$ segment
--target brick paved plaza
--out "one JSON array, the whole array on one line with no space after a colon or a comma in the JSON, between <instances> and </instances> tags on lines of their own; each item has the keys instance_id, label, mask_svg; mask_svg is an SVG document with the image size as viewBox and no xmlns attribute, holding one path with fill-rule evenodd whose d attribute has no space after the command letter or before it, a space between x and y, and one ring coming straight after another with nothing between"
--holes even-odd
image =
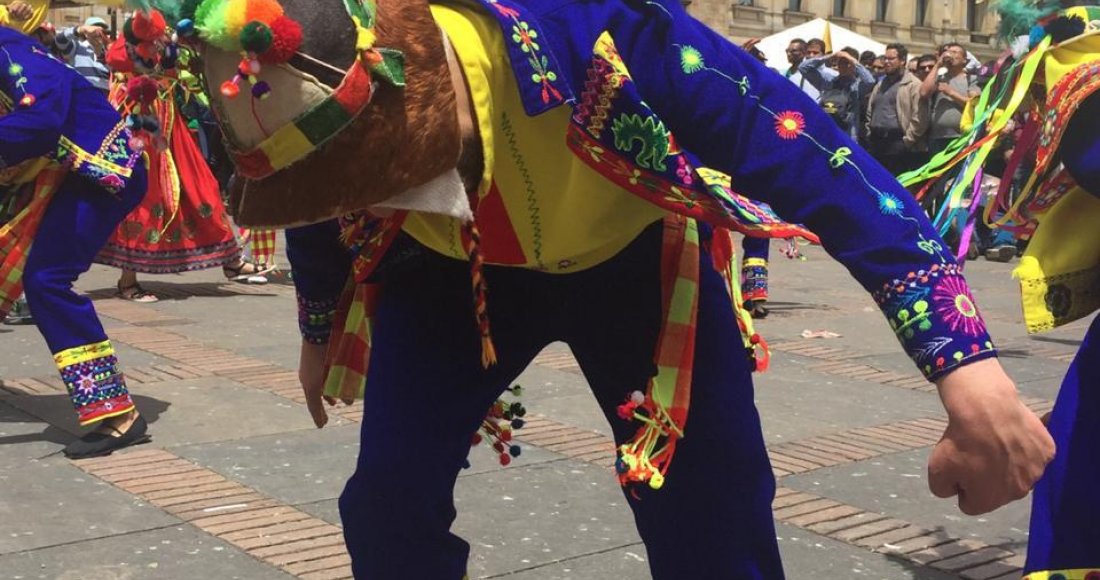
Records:
<instances>
[{"instance_id":1,"label":"brick paved plaza","mask_svg":"<svg viewBox=\"0 0 1100 580\"><path fill-rule=\"evenodd\" d=\"M80 284L95 300L155 440L107 458L71 462L56 452L80 431L44 343L33 327L0 327L0 579L328 579L351 578L335 501L356 460L360 411L356 406L335 410L328 428L314 430L296 380L298 338L292 285L283 277L264 287L224 283L218 271L143 278L143 284L163 298L156 304L135 304L111 298L117 272L97 265ZM921 380L868 296L818 248L809 248L806 263L777 259L772 268L773 313L759 328L774 348L773 370L757 379L757 399L779 489L774 503L779 539L789 578L948 579L1018 578L1027 541L1028 505L1023 501L981 518L968 518L927 491L925 462L946 421L933 386ZM524 454L505 469L486 450L475 450L459 482L457 531L472 544L470 577L518 580L648 578L645 553L612 473L613 448L607 427L566 345L552 345L519 379L532 420L519 434ZM1035 412L1046 412L1085 328L1084 322L1032 339L1023 334L1011 266L981 261L968 265L968 274L1006 365ZM841 338L802 339L803 330L830 330Z\"/></svg>"}]
</instances>

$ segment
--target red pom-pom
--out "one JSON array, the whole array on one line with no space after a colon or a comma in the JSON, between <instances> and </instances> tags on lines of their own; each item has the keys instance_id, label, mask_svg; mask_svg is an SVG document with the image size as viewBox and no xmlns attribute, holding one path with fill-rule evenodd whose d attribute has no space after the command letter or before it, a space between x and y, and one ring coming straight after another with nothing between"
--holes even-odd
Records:
<instances>
[{"instance_id":1,"label":"red pom-pom","mask_svg":"<svg viewBox=\"0 0 1100 580\"><path fill-rule=\"evenodd\" d=\"M154 61L158 55L157 45L152 42L142 42L135 47L136 54L142 59L146 61Z\"/></svg>"},{"instance_id":2,"label":"red pom-pom","mask_svg":"<svg viewBox=\"0 0 1100 580\"><path fill-rule=\"evenodd\" d=\"M617 415L624 420L629 420L633 419L637 405L634 403L629 401L622 404L617 407Z\"/></svg>"},{"instance_id":3,"label":"red pom-pom","mask_svg":"<svg viewBox=\"0 0 1100 580\"><path fill-rule=\"evenodd\" d=\"M481 443L483 439L480 433L474 433L474 434L471 439L471 446L475 446Z\"/></svg>"},{"instance_id":4,"label":"red pom-pom","mask_svg":"<svg viewBox=\"0 0 1100 580\"><path fill-rule=\"evenodd\" d=\"M226 81L220 86L220 91L222 95L229 99L234 99L239 95L240 91L238 84L233 81Z\"/></svg>"},{"instance_id":5,"label":"red pom-pom","mask_svg":"<svg viewBox=\"0 0 1100 580\"><path fill-rule=\"evenodd\" d=\"M135 76L130 78L127 84L127 94L130 101L147 106L155 102L158 97L159 88L155 80L149 77L143 76Z\"/></svg>"},{"instance_id":6,"label":"red pom-pom","mask_svg":"<svg viewBox=\"0 0 1100 580\"><path fill-rule=\"evenodd\" d=\"M506 453L502 453L499 458L499 461L502 466L507 466L511 463L512 459L510 455Z\"/></svg>"},{"instance_id":7,"label":"red pom-pom","mask_svg":"<svg viewBox=\"0 0 1100 580\"><path fill-rule=\"evenodd\" d=\"M166 34L167 25L164 17L159 11L153 10L148 13L139 11L133 17L131 26L134 36L144 41L153 41L158 39Z\"/></svg>"},{"instance_id":8,"label":"red pom-pom","mask_svg":"<svg viewBox=\"0 0 1100 580\"><path fill-rule=\"evenodd\" d=\"M510 442L512 439L512 434L510 430L503 430L500 435L501 440L504 442Z\"/></svg>"},{"instance_id":9,"label":"red pom-pom","mask_svg":"<svg viewBox=\"0 0 1100 580\"><path fill-rule=\"evenodd\" d=\"M273 35L273 40L270 48L259 56L259 60L265 64L278 64L285 63L298 52L303 40L303 34L300 24L288 17L284 16L274 20L269 25Z\"/></svg>"}]
</instances>

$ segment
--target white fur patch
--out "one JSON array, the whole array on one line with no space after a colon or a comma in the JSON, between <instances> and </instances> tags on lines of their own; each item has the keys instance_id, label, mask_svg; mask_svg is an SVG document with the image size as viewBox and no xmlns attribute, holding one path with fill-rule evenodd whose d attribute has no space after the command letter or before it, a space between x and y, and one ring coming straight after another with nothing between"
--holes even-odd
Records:
<instances>
[{"instance_id":1,"label":"white fur patch","mask_svg":"<svg viewBox=\"0 0 1100 580\"><path fill-rule=\"evenodd\" d=\"M452 170L422 185L402 193L382 203L374 205L371 209L411 210L454 217L463 221L473 220L472 210L462 181L457 170Z\"/></svg>"}]
</instances>

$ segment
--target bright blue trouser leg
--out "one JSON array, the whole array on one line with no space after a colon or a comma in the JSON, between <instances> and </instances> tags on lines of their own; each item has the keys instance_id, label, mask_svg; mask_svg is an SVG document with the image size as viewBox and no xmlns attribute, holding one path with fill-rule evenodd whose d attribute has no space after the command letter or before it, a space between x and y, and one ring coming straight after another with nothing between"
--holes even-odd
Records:
<instances>
[{"instance_id":1,"label":"bright blue trouser leg","mask_svg":"<svg viewBox=\"0 0 1100 580\"><path fill-rule=\"evenodd\" d=\"M1100 473L1100 318L1090 329L1062 384L1050 421L1049 428L1057 446L1057 455L1034 490L1026 572L1095 569L1100 575L1100 526L1095 525L1096 514L1100 512L1100 489L1096 486Z\"/></svg>"},{"instance_id":2,"label":"bright blue trouser leg","mask_svg":"<svg viewBox=\"0 0 1100 580\"><path fill-rule=\"evenodd\" d=\"M365 578L458 580L465 572L469 546L449 531L455 516L452 491L458 474L470 451L470 439L491 404L546 344L560 339L570 344L619 444L632 436L637 426L617 418L616 407L655 372L653 356L661 321L659 270L660 227L653 226L615 258L588 270L564 276L511 268L487 268L489 314L500 364L485 370L480 366L480 344L473 319L468 265L424 251L424 259L387 271L375 321L358 465L339 502L355 576ZM753 401L751 376L728 294L704 253L692 404L686 430L663 490L639 489L637 498L627 494L656 579L781 579L782 575L770 506L775 487ZM609 473L605 484L617 485Z\"/></svg>"},{"instance_id":3,"label":"bright blue trouser leg","mask_svg":"<svg viewBox=\"0 0 1100 580\"><path fill-rule=\"evenodd\" d=\"M49 202L28 256L23 277L25 295L37 325L57 363L81 423L86 424L128 411L133 405L106 335L89 298L73 291L72 285L78 277L89 269L95 256L122 220L142 199L146 191L145 170L139 163L127 188L116 196L108 193L83 178L69 175Z\"/></svg>"}]
</instances>

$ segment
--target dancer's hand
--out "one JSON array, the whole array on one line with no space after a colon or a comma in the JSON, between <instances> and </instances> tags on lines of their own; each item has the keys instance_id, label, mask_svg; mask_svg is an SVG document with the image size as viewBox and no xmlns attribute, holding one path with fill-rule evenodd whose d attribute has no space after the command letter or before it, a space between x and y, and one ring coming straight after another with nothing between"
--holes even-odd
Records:
<instances>
[{"instance_id":1,"label":"dancer's hand","mask_svg":"<svg viewBox=\"0 0 1100 580\"><path fill-rule=\"evenodd\" d=\"M7 5L9 15L12 20L21 21L25 21L31 19L34 15L34 9L28 4L21 0L15 0Z\"/></svg>"},{"instance_id":2,"label":"dancer's hand","mask_svg":"<svg viewBox=\"0 0 1100 580\"><path fill-rule=\"evenodd\" d=\"M949 416L948 427L929 459L929 485L931 492L943 499L957 495L961 512L970 515L984 514L1026 496L1043 473L1045 466L1054 458L1055 448L1053 440L1037 416L1020 401L1014 384L994 358L965 365L938 380L939 393Z\"/></svg>"},{"instance_id":3,"label":"dancer's hand","mask_svg":"<svg viewBox=\"0 0 1100 580\"><path fill-rule=\"evenodd\" d=\"M307 407L317 428L323 428L328 423L328 417L325 407L326 402L330 405L335 405L335 399L323 396L324 384L324 362L327 345L317 345L302 341L299 366L299 378L305 396Z\"/></svg>"}]
</instances>

